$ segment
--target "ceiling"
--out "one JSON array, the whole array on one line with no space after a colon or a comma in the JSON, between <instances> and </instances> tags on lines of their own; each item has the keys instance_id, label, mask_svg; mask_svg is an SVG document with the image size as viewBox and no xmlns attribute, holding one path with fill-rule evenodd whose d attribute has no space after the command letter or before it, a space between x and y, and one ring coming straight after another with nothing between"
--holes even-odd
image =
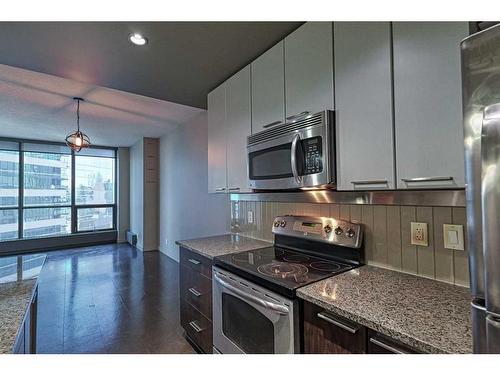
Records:
<instances>
[{"instance_id":1,"label":"ceiling","mask_svg":"<svg viewBox=\"0 0 500 375\"><path fill-rule=\"evenodd\" d=\"M130 146L142 137L160 137L178 125L185 123L205 110L121 91L79 82L72 80L4 65L0 65L0 137L9 137L63 142L66 135L76 129L76 104L72 98L76 96L82 97L86 100L80 106L80 122L82 130L90 136L92 144L107 146Z\"/></svg>"},{"instance_id":2,"label":"ceiling","mask_svg":"<svg viewBox=\"0 0 500 375\"><path fill-rule=\"evenodd\" d=\"M91 85L107 87L168 101L206 109L206 96L208 92L299 26L299 22L94 22L0 22L0 63L66 78ZM128 40L128 35L133 32L141 32L150 42L144 46L134 46Z\"/></svg>"}]
</instances>

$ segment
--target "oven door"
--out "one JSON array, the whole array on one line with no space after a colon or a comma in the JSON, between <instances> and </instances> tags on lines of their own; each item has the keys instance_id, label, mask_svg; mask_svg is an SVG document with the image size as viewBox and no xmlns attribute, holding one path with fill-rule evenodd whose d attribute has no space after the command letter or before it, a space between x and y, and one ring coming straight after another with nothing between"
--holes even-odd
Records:
<instances>
[{"instance_id":1,"label":"oven door","mask_svg":"<svg viewBox=\"0 0 500 375\"><path fill-rule=\"evenodd\" d=\"M245 353L254 354L291 353L298 351L299 347L297 321L294 317L295 302L280 296L217 267L213 267L213 337L214 351L225 354L241 354Z\"/></svg>"},{"instance_id":2,"label":"oven door","mask_svg":"<svg viewBox=\"0 0 500 375\"><path fill-rule=\"evenodd\" d=\"M333 184L331 152L332 145L326 130L326 126L316 126L284 134L286 135L247 146L247 155L248 173L251 189L295 189L305 187L315 187Z\"/></svg>"}]
</instances>

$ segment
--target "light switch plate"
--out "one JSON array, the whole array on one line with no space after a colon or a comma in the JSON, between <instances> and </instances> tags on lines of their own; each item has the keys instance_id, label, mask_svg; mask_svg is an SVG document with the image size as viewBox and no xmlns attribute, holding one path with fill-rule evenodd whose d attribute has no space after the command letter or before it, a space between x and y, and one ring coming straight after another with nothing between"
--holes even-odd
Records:
<instances>
[{"instance_id":1,"label":"light switch plate","mask_svg":"<svg viewBox=\"0 0 500 375\"><path fill-rule=\"evenodd\" d=\"M427 223L415 222L411 222L411 244L413 245L424 246L428 246L428 230Z\"/></svg>"},{"instance_id":2,"label":"light switch plate","mask_svg":"<svg viewBox=\"0 0 500 375\"><path fill-rule=\"evenodd\" d=\"M464 234L462 225L443 224L443 230L444 248L456 250L464 250Z\"/></svg>"}]
</instances>

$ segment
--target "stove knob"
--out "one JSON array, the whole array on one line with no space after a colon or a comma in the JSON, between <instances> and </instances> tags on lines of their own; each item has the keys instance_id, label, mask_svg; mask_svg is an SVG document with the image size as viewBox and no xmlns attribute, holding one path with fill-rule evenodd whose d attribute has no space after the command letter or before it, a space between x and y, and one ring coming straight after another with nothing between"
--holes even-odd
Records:
<instances>
[{"instance_id":1,"label":"stove knob","mask_svg":"<svg viewBox=\"0 0 500 375\"><path fill-rule=\"evenodd\" d=\"M275 220L273 224L274 226L275 227L279 227L280 223L278 220Z\"/></svg>"},{"instance_id":2,"label":"stove knob","mask_svg":"<svg viewBox=\"0 0 500 375\"><path fill-rule=\"evenodd\" d=\"M354 237L355 233L355 231L353 229L349 228L346 232L347 236L350 238Z\"/></svg>"},{"instance_id":3,"label":"stove knob","mask_svg":"<svg viewBox=\"0 0 500 375\"><path fill-rule=\"evenodd\" d=\"M284 220L282 220L280 224L281 227L285 227L286 225L286 221Z\"/></svg>"},{"instance_id":4,"label":"stove knob","mask_svg":"<svg viewBox=\"0 0 500 375\"><path fill-rule=\"evenodd\" d=\"M336 235L340 235L344 232L343 231L341 227L337 227L336 229L335 227L335 233Z\"/></svg>"},{"instance_id":5,"label":"stove knob","mask_svg":"<svg viewBox=\"0 0 500 375\"><path fill-rule=\"evenodd\" d=\"M329 234L332 230L332 227L330 225L326 225L324 228L325 233Z\"/></svg>"}]
</instances>

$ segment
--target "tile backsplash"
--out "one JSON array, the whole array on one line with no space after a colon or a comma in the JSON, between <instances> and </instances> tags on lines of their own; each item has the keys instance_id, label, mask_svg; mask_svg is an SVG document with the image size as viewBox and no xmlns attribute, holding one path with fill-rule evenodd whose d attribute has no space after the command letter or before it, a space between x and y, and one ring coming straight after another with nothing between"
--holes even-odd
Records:
<instances>
[{"instance_id":1,"label":"tile backsplash","mask_svg":"<svg viewBox=\"0 0 500 375\"><path fill-rule=\"evenodd\" d=\"M466 216L464 207L438 207L404 206L325 204L265 202L231 201L231 230L254 238L272 241L273 237L271 230L273 217L288 214L318 216L326 216L363 223L365 232L364 236L365 260L367 264L400 271L463 286L469 286L469 276L467 247L464 251L444 249L443 224L458 224L463 225L466 238ZM413 220L428 223L429 247L410 245L410 224Z\"/></svg>"}]
</instances>

